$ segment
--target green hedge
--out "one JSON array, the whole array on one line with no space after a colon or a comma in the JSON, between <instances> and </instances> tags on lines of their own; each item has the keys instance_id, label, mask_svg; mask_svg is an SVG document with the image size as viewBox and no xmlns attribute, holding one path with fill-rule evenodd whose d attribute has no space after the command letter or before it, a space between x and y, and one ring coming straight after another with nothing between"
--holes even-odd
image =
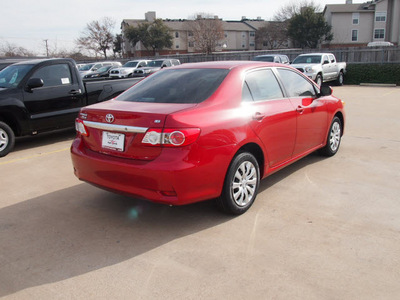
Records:
<instances>
[{"instance_id":1,"label":"green hedge","mask_svg":"<svg viewBox=\"0 0 400 300\"><path fill-rule=\"evenodd\" d=\"M393 84L400 85L400 64L347 64L347 70L344 81L345 84L355 84L357 85L361 83L374 83Z\"/></svg>"}]
</instances>

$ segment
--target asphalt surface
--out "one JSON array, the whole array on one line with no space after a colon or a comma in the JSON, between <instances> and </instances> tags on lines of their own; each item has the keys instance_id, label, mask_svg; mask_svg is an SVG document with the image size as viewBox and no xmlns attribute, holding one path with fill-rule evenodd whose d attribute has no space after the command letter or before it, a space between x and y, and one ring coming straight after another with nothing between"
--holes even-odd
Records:
<instances>
[{"instance_id":1,"label":"asphalt surface","mask_svg":"<svg viewBox=\"0 0 400 300\"><path fill-rule=\"evenodd\" d=\"M0 160L0 298L9 299L400 299L400 88L344 86L334 88L334 94L346 101L347 123L339 152L333 158L323 158L313 154L262 181L260 192L253 207L244 215L237 217L226 216L219 212L212 201L181 207L163 206L110 193L79 181L74 177L69 154L69 147L74 136L73 131L64 131L17 140L15 151Z\"/></svg>"}]
</instances>

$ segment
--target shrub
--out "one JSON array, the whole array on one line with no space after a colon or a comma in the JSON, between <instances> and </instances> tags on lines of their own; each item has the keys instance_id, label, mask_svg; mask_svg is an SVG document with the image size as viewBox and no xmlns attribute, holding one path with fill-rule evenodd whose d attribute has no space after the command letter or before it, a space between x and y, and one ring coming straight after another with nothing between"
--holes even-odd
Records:
<instances>
[{"instance_id":1,"label":"shrub","mask_svg":"<svg viewBox=\"0 0 400 300\"><path fill-rule=\"evenodd\" d=\"M373 64L347 64L347 71L345 77L345 84L351 84L370 83L374 83L393 84L400 85L400 64Z\"/></svg>"}]
</instances>

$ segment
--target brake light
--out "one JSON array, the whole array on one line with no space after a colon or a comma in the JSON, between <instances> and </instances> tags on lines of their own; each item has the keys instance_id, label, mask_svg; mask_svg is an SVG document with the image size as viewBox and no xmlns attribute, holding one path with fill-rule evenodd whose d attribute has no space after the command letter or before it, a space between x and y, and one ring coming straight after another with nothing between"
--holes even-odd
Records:
<instances>
[{"instance_id":1,"label":"brake light","mask_svg":"<svg viewBox=\"0 0 400 300\"><path fill-rule=\"evenodd\" d=\"M149 129L142 140L142 143L147 144L150 146L166 146L171 147L186 146L195 142L200 134L200 128L187 128L185 129Z\"/></svg>"},{"instance_id":2,"label":"brake light","mask_svg":"<svg viewBox=\"0 0 400 300\"><path fill-rule=\"evenodd\" d=\"M75 127L77 132L84 136L89 136L89 133L85 125L84 124L83 120L77 118L75 122Z\"/></svg>"}]
</instances>

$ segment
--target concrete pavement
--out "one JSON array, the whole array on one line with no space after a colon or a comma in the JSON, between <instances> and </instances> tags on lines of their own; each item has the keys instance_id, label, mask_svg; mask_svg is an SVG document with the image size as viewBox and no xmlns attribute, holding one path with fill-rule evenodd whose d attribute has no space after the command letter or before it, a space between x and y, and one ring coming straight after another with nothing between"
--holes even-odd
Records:
<instances>
[{"instance_id":1,"label":"concrete pavement","mask_svg":"<svg viewBox=\"0 0 400 300\"><path fill-rule=\"evenodd\" d=\"M80 182L74 177L68 149L75 134L69 130L32 138L17 140L15 151L0 160L0 297L7 299L277 299L398 299L400 293L400 88L344 86L334 88L334 94L346 102L347 123L340 151L333 158L323 158L313 154L262 181L260 192L253 207L244 215L237 217L226 216L217 211L212 201L181 207L168 207L113 194Z\"/></svg>"}]
</instances>

